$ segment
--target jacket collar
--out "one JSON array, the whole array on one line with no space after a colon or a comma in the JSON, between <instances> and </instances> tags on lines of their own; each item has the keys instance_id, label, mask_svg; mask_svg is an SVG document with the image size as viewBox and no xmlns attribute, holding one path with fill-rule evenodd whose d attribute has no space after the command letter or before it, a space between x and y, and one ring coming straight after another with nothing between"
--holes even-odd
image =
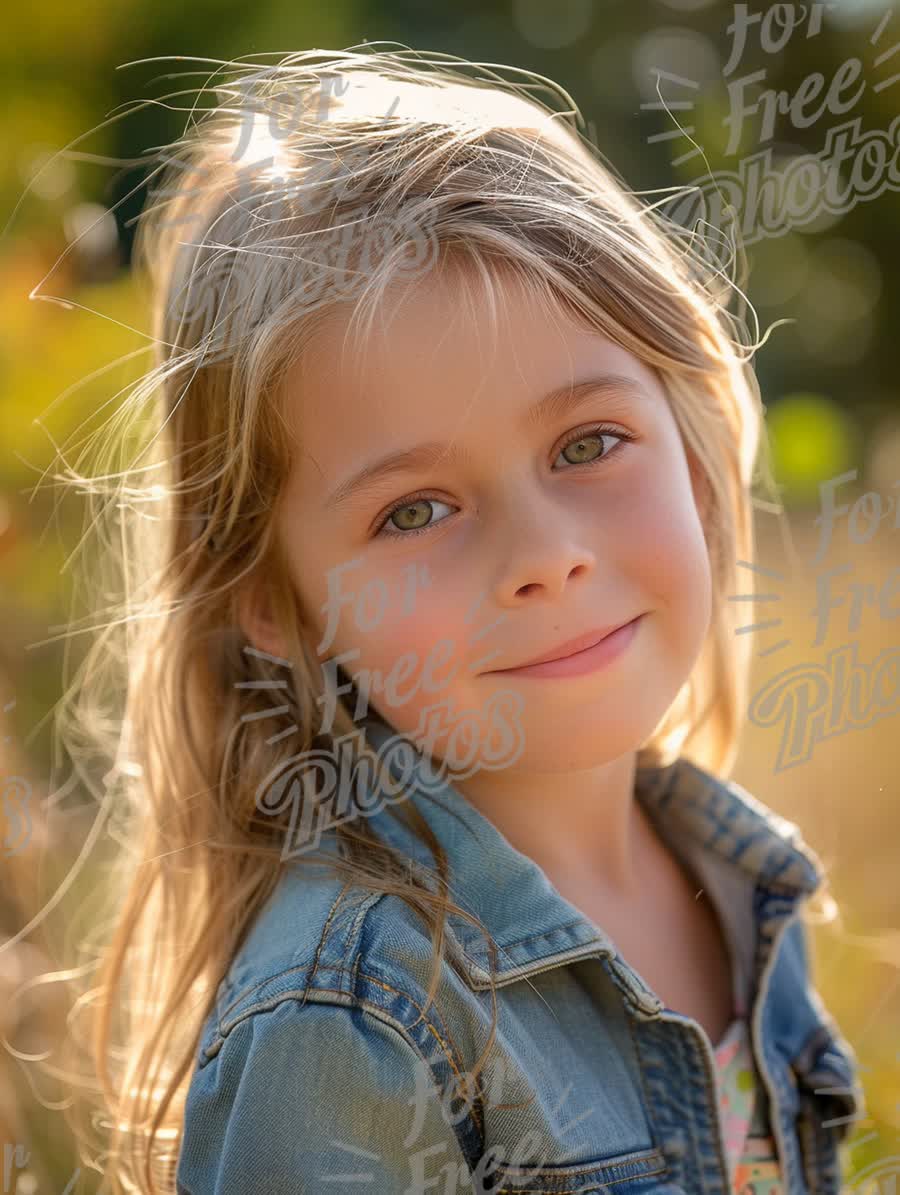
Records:
<instances>
[{"instance_id":1,"label":"jacket collar","mask_svg":"<svg viewBox=\"0 0 900 1195\"><path fill-rule=\"evenodd\" d=\"M442 845L449 859L449 896L461 907L479 918L498 946L493 975L501 983L591 954L617 954L610 936L561 895L538 864L521 852L449 781L436 781L428 768L415 770L409 786L411 800ZM735 782L722 780L682 757L669 766L637 769L634 792L665 841L716 856L742 878L785 897L789 907L816 892L825 877L820 859L803 840L798 827L775 813ZM488 954L483 933L456 915L449 923L462 951L462 963L475 987L487 986ZM415 860L432 867L432 856L389 803L372 815L376 832ZM368 722L365 737L376 751L398 733L381 722Z\"/></svg>"}]
</instances>

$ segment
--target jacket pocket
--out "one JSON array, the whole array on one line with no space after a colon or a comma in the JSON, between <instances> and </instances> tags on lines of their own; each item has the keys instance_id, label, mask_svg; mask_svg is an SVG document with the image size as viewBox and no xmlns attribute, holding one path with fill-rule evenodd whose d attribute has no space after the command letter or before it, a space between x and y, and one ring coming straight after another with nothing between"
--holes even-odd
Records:
<instances>
[{"instance_id":1,"label":"jacket pocket","mask_svg":"<svg viewBox=\"0 0 900 1195\"><path fill-rule=\"evenodd\" d=\"M681 1186L666 1180L668 1171L664 1156L658 1149L647 1149L601 1160L570 1165L523 1168L507 1167L497 1173L493 1185L483 1188L493 1195L599 1195L604 1192L620 1195L687 1195Z\"/></svg>"}]
</instances>

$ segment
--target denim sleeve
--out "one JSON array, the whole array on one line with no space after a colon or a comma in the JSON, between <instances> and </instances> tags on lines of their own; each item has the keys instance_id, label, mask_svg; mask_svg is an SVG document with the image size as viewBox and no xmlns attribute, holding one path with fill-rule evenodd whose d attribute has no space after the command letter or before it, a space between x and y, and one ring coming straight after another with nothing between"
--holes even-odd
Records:
<instances>
[{"instance_id":1,"label":"denim sleeve","mask_svg":"<svg viewBox=\"0 0 900 1195\"><path fill-rule=\"evenodd\" d=\"M463 1101L437 1089L429 1066L399 1028L357 1008L292 1000L251 1015L232 1028L215 1056L194 1072L187 1098L177 1173L178 1195L279 1195L366 1190L403 1195L472 1189L472 1178L454 1128Z\"/></svg>"}]
</instances>

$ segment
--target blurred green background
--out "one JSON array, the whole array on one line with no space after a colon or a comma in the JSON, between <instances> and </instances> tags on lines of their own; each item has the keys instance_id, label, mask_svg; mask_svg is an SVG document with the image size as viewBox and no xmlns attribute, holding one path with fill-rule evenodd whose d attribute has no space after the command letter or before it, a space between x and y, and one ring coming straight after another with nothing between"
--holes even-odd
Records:
<instances>
[{"instance_id":1,"label":"blurred green background","mask_svg":"<svg viewBox=\"0 0 900 1195\"><path fill-rule=\"evenodd\" d=\"M205 66L178 56L213 60L387 41L535 70L562 84L578 103L604 156L636 191L692 182L711 170L724 179L766 149L778 170L805 154L822 155L829 132L858 119L856 136L888 139L900 108L900 15L895 4L849 2L810 6L797 26L750 24L739 64L725 74L734 46L736 6L702 0L520 0L338 0L319 6L290 2L87 0L79 6L50 1L6 10L0 42L0 186L2 323L0 327L0 705L3 709L0 779L20 776L19 801L5 800L0 903L0 1017L4 1043L0 1090L0 1145L22 1143L29 1160L9 1149L0 1164L0 1192L63 1191L78 1163L59 1106L66 1096L35 1063L65 1031L66 1004L53 985L26 986L66 958L86 926L72 915L98 878L90 863L70 876L97 812L51 753L51 710L60 693L66 653L77 659L80 637L63 638L65 622L97 595L73 594L70 564L82 533L83 509L43 475L62 443L73 460L96 412L132 379L145 361L147 314L128 268L134 222L145 195L134 159L180 134L186 113L151 100L205 77L164 78ZM895 333L900 319L900 199L875 151L861 163L851 151L838 168L849 198L835 211L817 202L815 218L748 239L746 295L759 317L759 333L781 320L755 358L788 520L759 507L760 563L780 576L757 578L756 589L774 594L769 605L746 602L746 624L766 623L754 636L754 694L791 666L827 670L828 651L854 642L862 666L900 642L900 622L876 596L900 566L900 388ZM841 917L814 930L816 982L861 1060L870 1116L854 1128L846 1179L900 1155L898 852L899 695L890 706L865 695L854 725L786 768L778 756L783 726L748 722L735 779L798 825L826 863ZM827 561L816 564L820 483L851 470L857 475L835 492L838 504L862 500L854 521L838 518ZM815 644L816 581L822 569L846 562L852 571L832 584L847 600L833 611L825 642ZM831 83L856 60L857 80L824 102ZM850 583L874 588L851 622ZM806 105L765 100L766 90L796 98L805 89ZM846 697L830 679L829 700L840 718ZM120 121L107 118L135 99L149 101ZM70 305L28 299L34 287ZM704 150L705 160L678 131L675 118ZM766 104L773 104L774 125L764 128Z\"/></svg>"}]
</instances>

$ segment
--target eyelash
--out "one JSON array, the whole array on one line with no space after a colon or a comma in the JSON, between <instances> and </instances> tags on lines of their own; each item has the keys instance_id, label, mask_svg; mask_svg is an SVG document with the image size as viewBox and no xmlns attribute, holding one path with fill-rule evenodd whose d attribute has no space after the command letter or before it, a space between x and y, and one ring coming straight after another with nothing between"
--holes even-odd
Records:
<instances>
[{"instance_id":1,"label":"eyelash","mask_svg":"<svg viewBox=\"0 0 900 1195\"><path fill-rule=\"evenodd\" d=\"M607 462L611 456L618 454L624 443L634 440L634 436L607 425L601 425L580 430L560 445L559 452L583 438L613 436L620 442L607 452L593 460L574 465L570 463L569 468L590 468ZM430 500L433 496L427 491L410 494L390 507L381 518L373 534L373 538L404 539L433 530L439 524L431 523L419 528L402 531L396 530L384 531L394 513L419 501Z\"/></svg>"}]
</instances>

